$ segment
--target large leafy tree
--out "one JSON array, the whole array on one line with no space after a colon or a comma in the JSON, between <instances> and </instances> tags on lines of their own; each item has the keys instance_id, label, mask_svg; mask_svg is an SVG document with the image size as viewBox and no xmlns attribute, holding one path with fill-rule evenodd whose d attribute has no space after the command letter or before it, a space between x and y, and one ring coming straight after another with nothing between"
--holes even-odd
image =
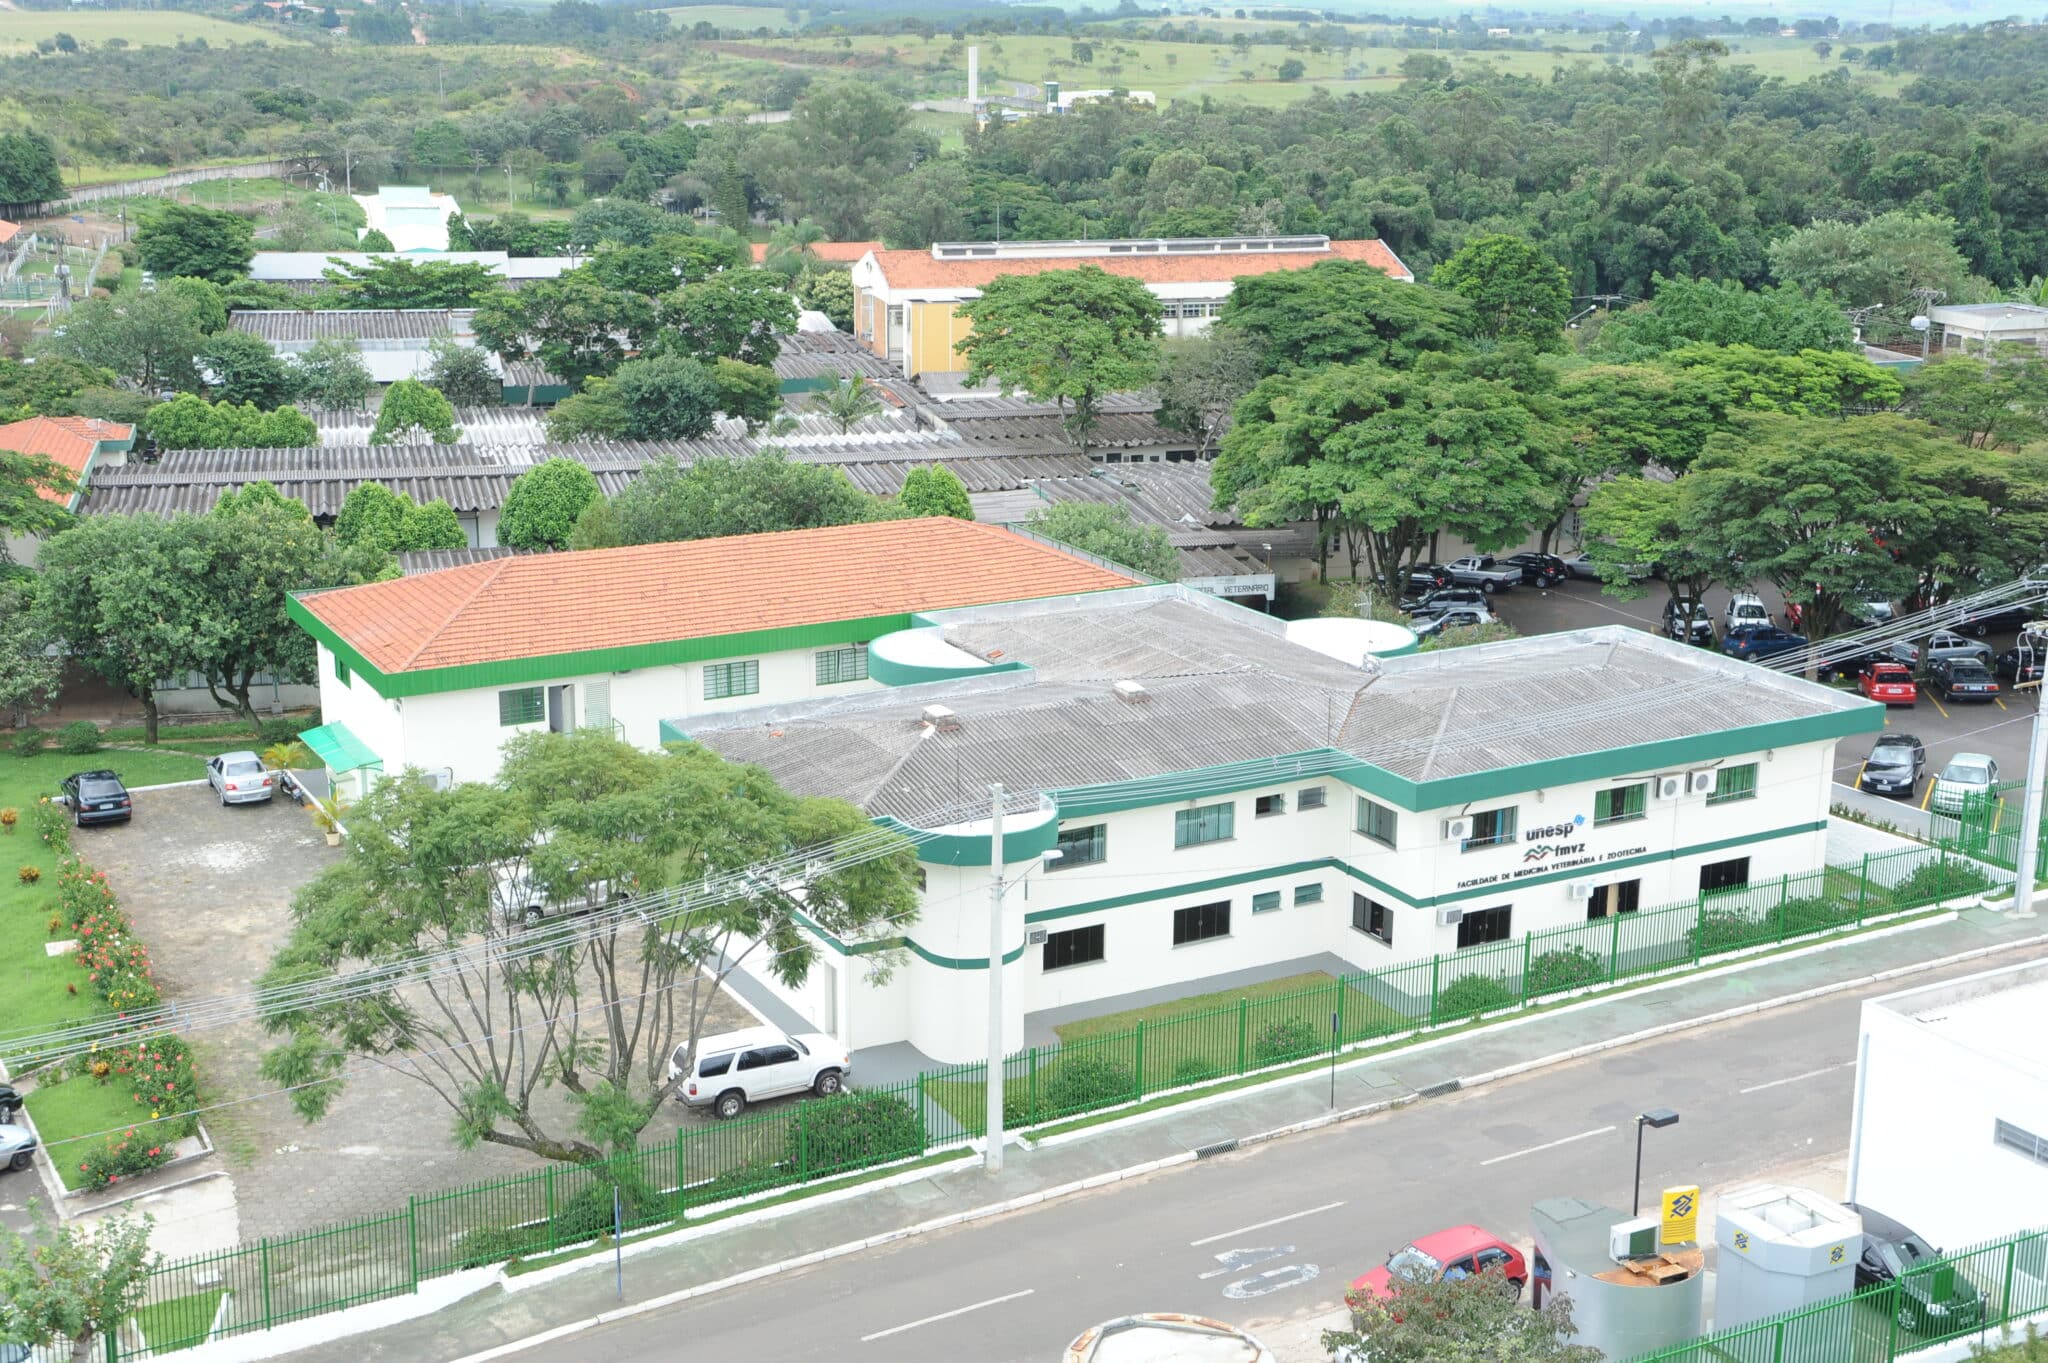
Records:
<instances>
[{"instance_id":1,"label":"large leafy tree","mask_svg":"<svg viewBox=\"0 0 2048 1363\"><path fill-rule=\"evenodd\" d=\"M861 239L869 232L870 216L879 197L936 148L930 137L914 128L907 105L897 95L870 81L840 80L813 89L794 105L791 119L751 140L744 164L766 195L778 201L787 215L812 218L837 240Z\"/></svg>"},{"instance_id":2,"label":"large leafy tree","mask_svg":"<svg viewBox=\"0 0 2048 1363\"><path fill-rule=\"evenodd\" d=\"M1991 362L1974 356L1948 355L1916 368L1903 382L1906 408L1970 448L2017 448L2048 435L2048 360L2033 350L2017 348Z\"/></svg>"},{"instance_id":3,"label":"large leafy tree","mask_svg":"<svg viewBox=\"0 0 2048 1363\"><path fill-rule=\"evenodd\" d=\"M436 389L415 379L403 379L391 385L384 395L370 437L371 445L413 441L424 434L437 444L453 444L460 438L460 429L454 425L454 411L447 398Z\"/></svg>"},{"instance_id":4,"label":"large leafy tree","mask_svg":"<svg viewBox=\"0 0 2048 1363\"><path fill-rule=\"evenodd\" d=\"M418 260L403 256L376 257L358 264L337 261L322 273L330 285L328 306L361 309L433 309L474 307L505 292L504 281L480 263Z\"/></svg>"},{"instance_id":5,"label":"large leafy tree","mask_svg":"<svg viewBox=\"0 0 2048 1363\"><path fill-rule=\"evenodd\" d=\"M479 305L472 321L478 340L505 359L538 359L548 370L578 386L588 378L611 374L632 350L640 349L655 332L657 321L654 301L639 293L609 288L582 268L514 292L501 291Z\"/></svg>"},{"instance_id":6,"label":"large leafy tree","mask_svg":"<svg viewBox=\"0 0 2048 1363\"><path fill-rule=\"evenodd\" d=\"M1900 401L1904 386L1897 375L1874 365L1859 355L1842 351L1808 350L1789 353L1743 344L1713 345L1702 344L1671 350L1660 357L1660 363L1716 384L1727 392L1731 409L1783 412L1795 415L1836 416L1890 409Z\"/></svg>"},{"instance_id":7,"label":"large leafy tree","mask_svg":"<svg viewBox=\"0 0 2048 1363\"><path fill-rule=\"evenodd\" d=\"M1773 243L1768 252L1772 273L1780 281L1812 294L1826 292L1846 307L1898 307L1911 303L1914 289L1939 289L1955 302L1966 301L1982 281L1973 284L1970 263L1955 246L1956 224L1950 217L1896 209L1860 222L1824 220L1798 229Z\"/></svg>"},{"instance_id":8,"label":"large leafy tree","mask_svg":"<svg viewBox=\"0 0 2048 1363\"><path fill-rule=\"evenodd\" d=\"M780 352L779 334L794 330L798 304L779 278L766 270L725 271L685 285L660 301L660 318L663 330L656 347L708 361L724 358L760 365L771 364Z\"/></svg>"},{"instance_id":9,"label":"large leafy tree","mask_svg":"<svg viewBox=\"0 0 2048 1363\"><path fill-rule=\"evenodd\" d=\"M965 383L973 387L993 379L999 386L1058 403L1069 435L1085 450L1106 395L1143 386L1157 377L1161 304L1139 280L1112 275L1094 265L1072 269L999 277L959 310L972 327L958 348L969 363Z\"/></svg>"},{"instance_id":10,"label":"large leafy tree","mask_svg":"<svg viewBox=\"0 0 2048 1363\"><path fill-rule=\"evenodd\" d=\"M144 265L162 281L175 277L189 277L224 284L247 275L254 250L254 230L250 220L235 213L170 202L146 215L135 237Z\"/></svg>"},{"instance_id":11,"label":"large leafy tree","mask_svg":"<svg viewBox=\"0 0 2048 1363\"><path fill-rule=\"evenodd\" d=\"M461 344L444 338L436 338L428 344L431 361L425 380L428 385L442 393L455 407L499 405L503 400L503 380L492 366L488 352L479 347Z\"/></svg>"},{"instance_id":12,"label":"large leafy tree","mask_svg":"<svg viewBox=\"0 0 2048 1363\"><path fill-rule=\"evenodd\" d=\"M1605 321L1589 343L1589 350L1605 359L1634 361L1695 344L1738 345L1790 354L1810 350L1850 350L1853 334L1849 321L1826 293L1809 296L1789 286L1751 290L1732 280L1656 277L1653 298Z\"/></svg>"},{"instance_id":13,"label":"large leafy tree","mask_svg":"<svg viewBox=\"0 0 2048 1363\"><path fill-rule=\"evenodd\" d=\"M611 439L666 440L702 438L713 430L722 399L713 369L692 358L673 353L647 359L628 361L609 379L592 378L582 392L559 404L548 420L550 433L557 440L591 436Z\"/></svg>"},{"instance_id":14,"label":"large leafy tree","mask_svg":"<svg viewBox=\"0 0 2048 1363\"><path fill-rule=\"evenodd\" d=\"M1602 484L1591 491L1582 518L1583 547L1600 570L1604 593L1625 599L1641 597L1646 589L1633 570L1643 565L1658 565L1671 596L1698 599L1715 582L1744 580L1734 566L1708 549L1687 529L1684 481L1624 476Z\"/></svg>"},{"instance_id":15,"label":"large leafy tree","mask_svg":"<svg viewBox=\"0 0 2048 1363\"><path fill-rule=\"evenodd\" d=\"M1431 273L1430 284L1463 296L1471 305L1472 334L1486 338L1523 341L1543 350L1564 349L1563 327L1570 314L1572 291L1568 275L1555 259L1521 237L1494 232L1471 239Z\"/></svg>"},{"instance_id":16,"label":"large leafy tree","mask_svg":"<svg viewBox=\"0 0 2048 1363\"><path fill-rule=\"evenodd\" d=\"M1178 580L1180 570L1178 556L1164 527L1136 522L1127 506L1084 502L1062 502L1033 510L1023 523L1027 530L1154 578L1169 581Z\"/></svg>"},{"instance_id":17,"label":"large leafy tree","mask_svg":"<svg viewBox=\"0 0 2048 1363\"><path fill-rule=\"evenodd\" d=\"M1248 337L1235 329L1218 326L1197 337L1168 339L1162 346L1162 358L1156 388L1160 402L1156 418L1163 427L1184 434L1197 443L1197 459L1210 458L1227 427L1231 409L1259 379L1260 354Z\"/></svg>"},{"instance_id":18,"label":"large leafy tree","mask_svg":"<svg viewBox=\"0 0 2048 1363\"><path fill-rule=\"evenodd\" d=\"M11 536L40 537L61 530L73 522L66 508L79 487L75 475L46 456L0 449L0 530ZM0 540L0 560L5 560L4 540Z\"/></svg>"},{"instance_id":19,"label":"large leafy tree","mask_svg":"<svg viewBox=\"0 0 2048 1363\"><path fill-rule=\"evenodd\" d=\"M1377 269L1361 262L1341 260L1321 263L1302 271L1279 271L1236 279L1220 323L1250 338L1260 351L1262 372L1269 373L1370 361L1407 368L1423 353L1456 349L1469 323L1467 302L1447 291L1395 281Z\"/></svg>"},{"instance_id":20,"label":"large leafy tree","mask_svg":"<svg viewBox=\"0 0 2048 1363\"><path fill-rule=\"evenodd\" d=\"M237 330L222 330L208 337L196 356L201 378L205 381L209 395L216 400L239 404L252 404L261 409L274 409L289 403L297 394L298 386L290 366L263 339Z\"/></svg>"},{"instance_id":21,"label":"large leafy tree","mask_svg":"<svg viewBox=\"0 0 2048 1363\"><path fill-rule=\"evenodd\" d=\"M191 394L182 394L171 401L151 408L142 419L142 428L162 449L289 448L309 448L319 444L317 428L313 421L291 406L265 411L251 404L211 403Z\"/></svg>"},{"instance_id":22,"label":"large leafy tree","mask_svg":"<svg viewBox=\"0 0 2048 1363\"><path fill-rule=\"evenodd\" d=\"M1910 462L1884 446L1897 431L1885 417L1842 422L1774 415L1748 418L1709 442L1685 480L1684 527L1701 552L1743 565L1743 572L1770 581L1787 601L1801 604L1809 632L1818 637L1833 632L1848 602L1867 596L1901 600L1916 586L1914 570L1896 555L1924 542L1936 522L1927 499L1933 490L1910 476Z\"/></svg>"},{"instance_id":23,"label":"large leafy tree","mask_svg":"<svg viewBox=\"0 0 2048 1363\"><path fill-rule=\"evenodd\" d=\"M112 386L115 377L112 372L53 354L43 354L32 363L16 359L0 358L0 413L9 413L9 420L32 415L76 415L75 398L83 389Z\"/></svg>"},{"instance_id":24,"label":"large leafy tree","mask_svg":"<svg viewBox=\"0 0 2048 1363\"><path fill-rule=\"evenodd\" d=\"M971 502L966 488L957 475L943 465L933 464L926 467L913 468L907 473L899 498L901 509L907 515L915 517L950 517L963 520L975 520Z\"/></svg>"},{"instance_id":25,"label":"large leafy tree","mask_svg":"<svg viewBox=\"0 0 2048 1363\"><path fill-rule=\"evenodd\" d=\"M304 351L294 356L290 365L293 382L303 400L330 411L358 409L364 405L374 385L371 374L357 347L349 341L341 338L327 338L315 342Z\"/></svg>"},{"instance_id":26,"label":"large leafy tree","mask_svg":"<svg viewBox=\"0 0 2048 1363\"><path fill-rule=\"evenodd\" d=\"M49 708L56 701L61 675L61 660L48 651L49 641L36 615L32 578L0 578L0 710L9 714L17 724Z\"/></svg>"},{"instance_id":27,"label":"large leafy tree","mask_svg":"<svg viewBox=\"0 0 2048 1363\"><path fill-rule=\"evenodd\" d=\"M15 131L0 135L0 203L38 203L62 199L65 195L55 144L40 131Z\"/></svg>"},{"instance_id":28,"label":"large leafy tree","mask_svg":"<svg viewBox=\"0 0 2048 1363\"><path fill-rule=\"evenodd\" d=\"M1688 467L1708 438L1724 424L1731 399L1727 389L1707 372L1651 366L1595 365L1567 372L1561 377L1557 392L1561 414L1573 441L1589 449L1592 464L1601 471L1657 468L1677 474Z\"/></svg>"},{"instance_id":29,"label":"large leafy tree","mask_svg":"<svg viewBox=\"0 0 2048 1363\"><path fill-rule=\"evenodd\" d=\"M498 539L510 547L534 549L559 549L568 546L570 535L584 509L601 495L595 476L584 464L558 456L528 470L513 481L500 512Z\"/></svg>"},{"instance_id":30,"label":"large leafy tree","mask_svg":"<svg viewBox=\"0 0 2048 1363\"><path fill-rule=\"evenodd\" d=\"M643 544L850 524L879 518L882 503L853 486L843 471L835 467L792 462L778 449L768 448L747 456L703 458L685 468L667 456L650 461L639 476L609 501L617 543Z\"/></svg>"},{"instance_id":31,"label":"large leafy tree","mask_svg":"<svg viewBox=\"0 0 2048 1363\"><path fill-rule=\"evenodd\" d=\"M0 1339L41 1349L67 1340L75 1363L100 1358L103 1338L119 1331L142 1302L162 1257L149 1248L153 1217L116 1214L94 1220L53 1223L41 1201L30 1198L31 1235L26 1237L10 1227L0 1229Z\"/></svg>"},{"instance_id":32,"label":"large leafy tree","mask_svg":"<svg viewBox=\"0 0 2048 1363\"><path fill-rule=\"evenodd\" d=\"M1389 1295L1352 1294L1346 1299L1350 1317L1347 1329L1324 1331L1322 1346L1335 1357L1371 1359L1376 1363L1597 1363L1602 1356L1597 1349L1569 1343L1575 1331L1568 1296L1559 1292L1534 1311L1521 1306L1516 1292L1497 1269L1473 1276L1399 1275L1391 1281Z\"/></svg>"},{"instance_id":33,"label":"large leafy tree","mask_svg":"<svg viewBox=\"0 0 2048 1363\"><path fill-rule=\"evenodd\" d=\"M1483 548L1506 543L1556 515L1555 495L1531 446L1531 420L1519 396L1503 382L1454 376L1409 374L1365 363L1265 379L1240 404L1211 476L1218 507L1234 505L1250 526L1272 526L1299 519L1317 522L1322 551L1341 532L1353 556L1390 595L1402 592L1409 571L1439 530L1454 533Z\"/></svg>"},{"instance_id":34,"label":"large leafy tree","mask_svg":"<svg viewBox=\"0 0 2048 1363\"><path fill-rule=\"evenodd\" d=\"M151 393L165 387L191 392L201 387L193 360L206 341L194 300L168 289L160 289L91 299L73 306L43 345L46 353L110 371Z\"/></svg>"},{"instance_id":35,"label":"large leafy tree","mask_svg":"<svg viewBox=\"0 0 2048 1363\"><path fill-rule=\"evenodd\" d=\"M351 1064L376 1063L425 1086L447 1107L457 1145L498 1144L546 1159L580 1162L634 1147L667 1098L669 1058L699 1037L730 971L745 965L793 985L810 973L817 948L803 921L848 940L895 939L915 911L914 863L907 847L855 863L833 857L834 845L874 835L866 816L844 802L790 797L757 768L731 765L701 747L650 754L596 731L515 738L497 780L437 790L416 772L385 782L351 810L348 857L299 893L292 935L263 979L266 987L299 986L264 1021L281 1040L263 1067L311 1121L331 1110ZM555 904L680 895L663 913L608 912L534 930L508 918L501 900L507 874L523 874ZM708 881L809 852L813 869L794 882L755 881L722 902L701 889ZM376 965L380 984L339 994L305 987L345 979ZM891 952L860 957L871 969L887 971ZM566 1103L543 1101L549 1089L566 1092Z\"/></svg>"}]
</instances>

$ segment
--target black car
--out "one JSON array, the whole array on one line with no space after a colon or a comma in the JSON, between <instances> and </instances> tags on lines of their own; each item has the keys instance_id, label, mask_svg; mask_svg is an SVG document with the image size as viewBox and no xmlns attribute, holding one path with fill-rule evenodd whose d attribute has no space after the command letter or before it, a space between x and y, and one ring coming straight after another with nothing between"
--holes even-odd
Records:
<instances>
[{"instance_id":1,"label":"black car","mask_svg":"<svg viewBox=\"0 0 2048 1363\"><path fill-rule=\"evenodd\" d=\"M1853 1277L1857 1288L1898 1281L1896 1320L1901 1328L1915 1333L1948 1335L1978 1328L1984 1320L1985 1302L1977 1286L1958 1268L1943 1266L1941 1253L1904 1225L1862 1206L1845 1204L1862 1218L1863 1244Z\"/></svg>"},{"instance_id":2,"label":"black car","mask_svg":"<svg viewBox=\"0 0 2048 1363\"><path fill-rule=\"evenodd\" d=\"M1501 566L1515 566L1521 568L1523 585L1549 588L1563 582L1572 576L1570 569L1561 556L1535 552L1525 552L1508 556L1500 560Z\"/></svg>"},{"instance_id":3,"label":"black car","mask_svg":"<svg viewBox=\"0 0 2048 1363\"><path fill-rule=\"evenodd\" d=\"M1711 613L1703 602L1695 598L1683 597L1667 598L1663 611L1661 631L1665 636L1676 640L1712 647L1716 641Z\"/></svg>"},{"instance_id":4,"label":"black car","mask_svg":"<svg viewBox=\"0 0 2048 1363\"><path fill-rule=\"evenodd\" d=\"M2018 683L2038 683L2043 679L2044 669L2048 669L2048 653L2038 649L2022 649L2014 647L1998 655L1994 663L1994 670L1999 677Z\"/></svg>"},{"instance_id":5,"label":"black car","mask_svg":"<svg viewBox=\"0 0 2048 1363\"><path fill-rule=\"evenodd\" d=\"M2036 609L2029 606L2003 606L1965 615L1951 626L1956 631L1981 638L1991 633L2018 630L2037 615Z\"/></svg>"},{"instance_id":6,"label":"black car","mask_svg":"<svg viewBox=\"0 0 2048 1363\"><path fill-rule=\"evenodd\" d=\"M1453 579L1447 567L1433 562L1414 565L1409 571L1407 580L1409 593L1421 595L1452 585Z\"/></svg>"},{"instance_id":7,"label":"black car","mask_svg":"<svg viewBox=\"0 0 2048 1363\"><path fill-rule=\"evenodd\" d=\"M1981 662L1970 658L1938 658L1928 666L1928 684L1941 698L1952 702L1959 699L1990 701L1996 698L2000 690L1997 680Z\"/></svg>"},{"instance_id":8,"label":"black car","mask_svg":"<svg viewBox=\"0 0 2048 1363\"><path fill-rule=\"evenodd\" d=\"M1467 627L1479 627L1497 622L1497 617L1485 606L1456 605L1441 611L1418 615L1411 623L1418 640L1427 641L1447 629Z\"/></svg>"},{"instance_id":9,"label":"black car","mask_svg":"<svg viewBox=\"0 0 2048 1363\"><path fill-rule=\"evenodd\" d=\"M1853 680L1875 664L1897 662L1888 649L1878 648L1824 656L1816 665L1816 674L1819 681Z\"/></svg>"},{"instance_id":10,"label":"black car","mask_svg":"<svg viewBox=\"0 0 2048 1363\"><path fill-rule=\"evenodd\" d=\"M1399 603L1400 610L1409 614L1438 613L1453 607L1470 606L1491 610L1491 602L1480 588L1450 586L1436 589L1414 598L1405 599Z\"/></svg>"},{"instance_id":11,"label":"black car","mask_svg":"<svg viewBox=\"0 0 2048 1363\"><path fill-rule=\"evenodd\" d=\"M60 781L60 793L72 812L75 825L81 827L91 824L126 822L132 818L132 803L129 793L115 772L105 769L70 774Z\"/></svg>"},{"instance_id":12,"label":"black car","mask_svg":"<svg viewBox=\"0 0 2048 1363\"><path fill-rule=\"evenodd\" d=\"M1915 792L1925 761L1925 747L1915 735L1902 733L1885 733L1874 744L1858 778L1858 788L1876 794L1910 799Z\"/></svg>"}]
</instances>

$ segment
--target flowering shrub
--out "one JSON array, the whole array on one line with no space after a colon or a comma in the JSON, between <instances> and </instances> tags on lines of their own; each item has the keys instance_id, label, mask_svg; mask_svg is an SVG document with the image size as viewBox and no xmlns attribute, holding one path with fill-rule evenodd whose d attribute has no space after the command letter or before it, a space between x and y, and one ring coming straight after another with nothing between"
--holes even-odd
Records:
<instances>
[{"instance_id":1,"label":"flowering shrub","mask_svg":"<svg viewBox=\"0 0 2048 1363\"><path fill-rule=\"evenodd\" d=\"M34 885L41 879L42 871L34 865L23 865L18 868L17 877L22 885Z\"/></svg>"},{"instance_id":2,"label":"flowering shrub","mask_svg":"<svg viewBox=\"0 0 2048 1363\"><path fill-rule=\"evenodd\" d=\"M0 808L0 832L11 835L15 830L19 817L19 810L13 807Z\"/></svg>"},{"instance_id":3,"label":"flowering shrub","mask_svg":"<svg viewBox=\"0 0 2048 1363\"><path fill-rule=\"evenodd\" d=\"M197 1081L191 1053L185 1043L174 1037L160 1037L116 1049L109 1057L116 1077L131 1084L136 1107L148 1110L153 1140L167 1143L196 1132ZM160 1120L183 1113L182 1121Z\"/></svg>"},{"instance_id":4,"label":"flowering shrub","mask_svg":"<svg viewBox=\"0 0 2048 1363\"><path fill-rule=\"evenodd\" d=\"M78 858L66 856L60 860L57 879L59 908L67 922L76 928L93 912L119 914L114 895L104 873L94 869Z\"/></svg>"},{"instance_id":5,"label":"flowering shrub","mask_svg":"<svg viewBox=\"0 0 2048 1363\"><path fill-rule=\"evenodd\" d=\"M110 903L109 908L89 910L78 922L79 943L75 957L96 992L120 1014L154 1007L162 999L153 977L153 967L147 947L132 936L132 929L124 914Z\"/></svg>"},{"instance_id":6,"label":"flowering shrub","mask_svg":"<svg viewBox=\"0 0 2048 1363\"><path fill-rule=\"evenodd\" d=\"M32 809L32 816L35 829L42 841L49 845L68 850L70 843L70 825L68 809L43 796Z\"/></svg>"},{"instance_id":7,"label":"flowering shrub","mask_svg":"<svg viewBox=\"0 0 2048 1363\"><path fill-rule=\"evenodd\" d=\"M78 1167L86 1177L86 1187L97 1189L116 1184L124 1178L160 1167L171 1159L170 1148L153 1128L148 1131L131 1128L120 1134L106 1138L101 1144L86 1152Z\"/></svg>"}]
</instances>

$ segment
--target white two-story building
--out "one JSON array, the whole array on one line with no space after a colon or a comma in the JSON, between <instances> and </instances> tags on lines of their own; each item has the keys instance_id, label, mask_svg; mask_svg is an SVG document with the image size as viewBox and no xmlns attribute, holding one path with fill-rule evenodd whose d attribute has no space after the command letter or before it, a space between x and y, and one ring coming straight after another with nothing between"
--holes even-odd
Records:
<instances>
[{"instance_id":1,"label":"white two-story building","mask_svg":"<svg viewBox=\"0 0 2048 1363\"><path fill-rule=\"evenodd\" d=\"M985 1053L991 851L988 818L972 816L997 782L1009 791L1002 852L1007 876L1024 880L1004 900L1006 1044L1022 1045L1029 1014L1188 986L1202 979L1328 957L1372 970L1550 929L1696 900L1697 896L1822 867L1835 743L1881 726L1881 710L1854 697L1620 626L1352 665L1289 640L1286 624L1173 584L1113 593L923 613L911 628L869 641L870 674L889 688L824 704L800 702L676 718L669 727L734 759L761 765L792 792L846 798L916 840L925 880L921 914L898 941L846 942L823 936L819 967L783 1001L857 1048L906 1041L934 1060L966 1060ZM859 958L896 947L902 964L876 984Z\"/></svg>"},{"instance_id":2,"label":"white two-story building","mask_svg":"<svg viewBox=\"0 0 2048 1363\"><path fill-rule=\"evenodd\" d=\"M872 688L866 643L909 626L916 611L1132 587L1135 579L998 527L933 518L565 554L508 557L383 582L300 594L289 614L316 639L323 726L304 735L345 799L356 799L377 780L412 766L446 781L484 780L497 774L504 742L524 731L606 728L639 747L658 748L669 724L746 706L832 696Z\"/></svg>"}]
</instances>

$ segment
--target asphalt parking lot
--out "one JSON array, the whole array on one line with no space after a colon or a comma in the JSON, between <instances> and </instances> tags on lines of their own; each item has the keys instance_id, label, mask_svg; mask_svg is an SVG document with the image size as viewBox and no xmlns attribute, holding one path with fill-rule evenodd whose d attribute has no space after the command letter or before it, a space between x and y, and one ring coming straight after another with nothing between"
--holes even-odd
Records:
<instances>
[{"instance_id":1,"label":"asphalt parking lot","mask_svg":"<svg viewBox=\"0 0 2048 1363\"><path fill-rule=\"evenodd\" d=\"M1977 752L1995 757L2003 779L2016 780L2025 772L2029 724L2039 703L2037 690L2004 694L1992 702L1946 704L1923 692L1916 706L1890 708L1886 717L1887 729L1915 734L1927 746L1927 775L1935 775L1958 752ZM1573 580L1551 590L1521 587L1495 598L1496 613L1522 634L1539 634L1621 623L1656 633L1669 589L1661 581L1646 582L1647 594L1635 600L1620 600L1603 593L1597 582ZM1836 780L1853 786L1872 741L1857 737L1840 744ZM1705 597L1718 631L1731 593L1717 588ZM1997 655L2015 642L2012 633L1992 633L1984 641ZM1782 616L1782 599L1765 585L1755 589L1776 616ZM1924 781L1915 794L1915 804L1925 803L1931 783Z\"/></svg>"}]
</instances>

